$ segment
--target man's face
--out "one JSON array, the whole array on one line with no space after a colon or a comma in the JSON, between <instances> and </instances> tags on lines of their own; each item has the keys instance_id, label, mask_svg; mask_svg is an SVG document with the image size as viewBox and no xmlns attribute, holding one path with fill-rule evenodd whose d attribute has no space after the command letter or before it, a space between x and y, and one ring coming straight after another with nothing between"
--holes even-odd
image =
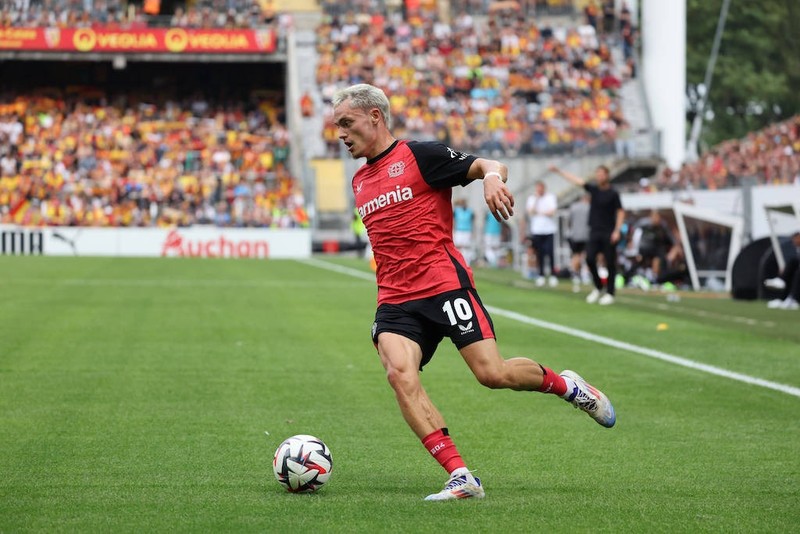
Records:
<instances>
[{"instance_id":1,"label":"man's face","mask_svg":"<svg viewBox=\"0 0 800 534\"><path fill-rule=\"evenodd\" d=\"M609 179L608 174L603 167L598 167L595 172L595 177L596 181L599 186L603 186L609 183Z\"/></svg>"},{"instance_id":2,"label":"man's face","mask_svg":"<svg viewBox=\"0 0 800 534\"><path fill-rule=\"evenodd\" d=\"M348 151L355 160L361 157L371 157L377 155L373 153L375 143L377 139L377 109L369 111L351 107L349 98L335 108L333 120L338 129L338 136L343 142Z\"/></svg>"},{"instance_id":3,"label":"man's face","mask_svg":"<svg viewBox=\"0 0 800 534\"><path fill-rule=\"evenodd\" d=\"M535 192L537 196L543 196L545 192L545 186L542 182L537 182L535 185Z\"/></svg>"}]
</instances>

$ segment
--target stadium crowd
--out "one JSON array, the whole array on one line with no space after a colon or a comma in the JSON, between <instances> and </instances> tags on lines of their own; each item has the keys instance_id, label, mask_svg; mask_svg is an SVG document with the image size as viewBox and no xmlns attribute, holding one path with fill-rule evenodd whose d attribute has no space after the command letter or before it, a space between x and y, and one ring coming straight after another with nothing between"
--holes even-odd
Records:
<instances>
[{"instance_id":1,"label":"stadium crowd","mask_svg":"<svg viewBox=\"0 0 800 534\"><path fill-rule=\"evenodd\" d=\"M318 52L317 82L324 102L328 103L336 89L364 81L385 88L390 98L397 136L442 141L459 149L496 155L507 155L612 150L615 133L623 119L617 90L631 72L627 65L616 65L611 54L612 35L598 32L592 25L552 26L512 10L491 12L487 17L475 17L463 10L450 23L439 19L437 12L422 8L389 13L377 11L348 12L341 16L330 16L318 29ZM332 156L339 152L336 132L329 119L323 134Z\"/></svg>"},{"instance_id":2,"label":"stadium crowd","mask_svg":"<svg viewBox=\"0 0 800 534\"><path fill-rule=\"evenodd\" d=\"M141 28L168 24L173 27L196 28L256 28L278 22L279 15L272 0L199 0L176 5L173 13L162 13L161 1L146 0L142 3L133 3L126 0L0 0L0 27L72 27L117 26L129 28Z\"/></svg>"},{"instance_id":3,"label":"stadium crowd","mask_svg":"<svg viewBox=\"0 0 800 534\"><path fill-rule=\"evenodd\" d=\"M445 23L431 1L400 11L386 11L387 2L360 0L351 4L321 1L330 12L318 31L317 84L327 105L337 88L364 81L384 87L389 95L398 137L437 139L466 151L495 155L546 154L613 149L615 136L625 134L626 124L616 92L623 80L635 74L635 64L616 64L610 50L621 43L628 61L635 33L625 7L616 14L613 1L587 2L584 25L554 26L518 9L489 10L487 1L454 1L454 17ZM309 224L299 185L287 169L290 137L275 105L267 101L216 104L199 97L176 102L153 103L143 95L109 95L94 91L38 95L23 93L0 94L0 222L36 225L154 225L297 226ZM754 176L768 184L800 183L800 115L738 139L725 141L676 171L664 167L657 175L636 185L639 191L713 189L738 186L742 177ZM120 0L2 0L1 26L150 24L156 19ZM266 0L202 0L175 9L168 24L185 27L246 27L275 21L274 1ZM340 153L336 129L327 120L323 134L332 156ZM538 6L540 1L517 4Z\"/></svg>"},{"instance_id":4,"label":"stadium crowd","mask_svg":"<svg viewBox=\"0 0 800 534\"><path fill-rule=\"evenodd\" d=\"M696 162L684 164L677 172L665 166L653 179L645 179L640 182L637 189L643 192L666 190L678 191L693 190L714 190L740 186L742 178L755 177L760 184L800 184L800 115L796 115L788 120L770 125L760 130L750 133L743 138L727 140L715 146L700 156Z\"/></svg>"},{"instance_id":5,"label":"stadium crowd","mask_svg":"<svg viewBox=\"0 0 800 534\"><path fill-rule=\"evenodd\" d=\"M268 100L214 104L199 97L156 105L143 94L109 95L92 90L75 93L45 96L15 95L0 97L0 222L30 225L149 226L212 224L221 226L302 227L308 224L300 183L288 172L289 132L279 119L280 109Z\"/></svg>"}]
</instances>

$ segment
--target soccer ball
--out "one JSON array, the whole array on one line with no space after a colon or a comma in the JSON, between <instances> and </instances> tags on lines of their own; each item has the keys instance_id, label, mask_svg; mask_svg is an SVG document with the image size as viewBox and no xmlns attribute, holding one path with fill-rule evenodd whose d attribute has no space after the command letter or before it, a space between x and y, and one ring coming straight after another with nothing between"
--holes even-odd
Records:
<instances>
[{"instance_id":1,"label":"soccer ball","mask_svg":"<svg viewBox=\"0 0 800 534\"><path fill-rule=\"evenodd\" d=\"M310 493L316 491L325 484L331 475L332 467L332 456L330 451L323 441L311 435L295 435L285 440L277 449L274 456L273 465L274 473L279 483L291 493Z\"/></svg>"}]
</instances>

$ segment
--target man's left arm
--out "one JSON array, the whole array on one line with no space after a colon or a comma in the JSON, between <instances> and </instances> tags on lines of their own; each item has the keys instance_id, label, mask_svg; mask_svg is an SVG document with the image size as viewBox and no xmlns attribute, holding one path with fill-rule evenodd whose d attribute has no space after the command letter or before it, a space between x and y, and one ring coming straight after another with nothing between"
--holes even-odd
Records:
<instances>
[{"instance_id":1,"label":"man's left arm","mask_svg":"<svg viewBox=\"0 0 800 534\"><path fill-rule=\"evenodd\" d=\"M514 198L506 184L508 177L508 168L499 161L482 158L476 158L472 163L466 177L471 180L483 179L484 199L492 215L500 222L507 220L513 215Z\"/></svg>"}]
</instances>

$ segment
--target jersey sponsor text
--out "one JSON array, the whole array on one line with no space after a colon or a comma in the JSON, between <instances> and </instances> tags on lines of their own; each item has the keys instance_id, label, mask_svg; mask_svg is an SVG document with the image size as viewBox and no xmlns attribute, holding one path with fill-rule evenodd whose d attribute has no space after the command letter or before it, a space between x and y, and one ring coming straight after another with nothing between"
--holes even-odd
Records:
<instances>
[{"instance_id":1,"label":"jersey sponsor text","mask_svg":"<svg viewBox=\"0 0 800 534\"><path fill-rule=\"evenodd\" d=\"M402 188L398 185L395 190L384 193L376 197L361 205L357 209L359 214L362 219L368 215L379 209L389 205L413 199L413 193L411 187L404 187Z\"/></svg>"}]
</instances>

